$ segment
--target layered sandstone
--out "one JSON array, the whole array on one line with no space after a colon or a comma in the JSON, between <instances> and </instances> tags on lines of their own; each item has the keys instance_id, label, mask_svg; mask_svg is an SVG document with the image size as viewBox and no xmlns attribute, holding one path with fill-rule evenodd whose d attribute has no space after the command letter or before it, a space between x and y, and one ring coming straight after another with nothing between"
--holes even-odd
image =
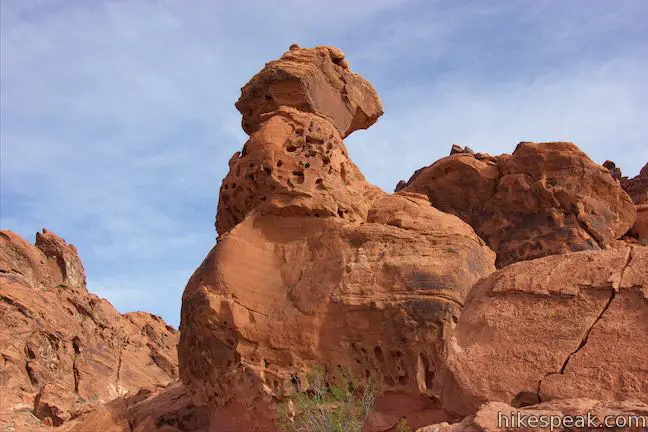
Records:
<instances>
[{"instance_id":1,"label":"layered sandstone","mask_svg":"<svg viewBox=\"0 0 648 432\"><path fill-rule=\"evenodd\" d=\"M26 410L46 424L58 426L104 403L151 385L167 385L178 377L176 346L179 334L156 316L142 312L119 314L108 301L87 292L85 273L75 248L56 235L45 230L36 234L36 246L30 244L11 231L0 231L0 333L2 390L0 408L5 419Z\"/></svg>"},{"instance_id":2,"label":"layered sandstone","mask_svg":"<svg viewBox=\"0 0 648 432\"><path fill-rule=\"evenodd\" d=\"M213 429L224 431L274 430L274 404L293 392L295 379L305 383L305 372L315 365L344 368L357 376L372 376L379 380L386 394L379 404L379 422L383 429L393 427L403 414L420 426L439 420L437 376L444 353L444 343L474 282L494 271L494 254L467 224L430 206L426 196L410 193L386 194L368 183L350 159L341 139L359 126L369 127L383 111L372 87L359 77L353 81L347 64L335 63L343 55L332 48L299 49L294 47L277 62L271 62L244 87L237 107L244 113L244 128L251 136L241 151L230 159L230 170L221 187L217 219L219 242L190 279L183 296L180 353L181 380L193 390L196 402L209 408ZM325 91L318 88L321 70L328 74ZM335 76L345 77L346 86L336 85ZM286 79L288 71L306 78Z\"/></svg>"},{"instance_id":3,"label":"layered sandstone","mask_svg":"<svg viewBox=\"0 0 648 432\"><path fill-rule=\"evenodd\" d=\"M539 143L521 142L511 155L493 156L454 149L452 155L441 159L430 166L417 171L407 183L399 185L398 190L427 194L433 206L444 212L455 214L471 225L497 254L497 266L501 268L514 262L569 252L606 249L612 241L624 235L635 222L636 210L631 199L605 168L596 164L574 144L565 142Z\"/></svg>"}]
</instances>

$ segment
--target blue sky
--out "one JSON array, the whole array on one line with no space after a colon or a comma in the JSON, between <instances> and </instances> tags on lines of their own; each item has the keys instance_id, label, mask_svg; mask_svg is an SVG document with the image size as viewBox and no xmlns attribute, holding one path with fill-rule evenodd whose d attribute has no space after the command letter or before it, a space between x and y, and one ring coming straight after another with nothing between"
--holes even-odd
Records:
<instances>
[{"instance_id":1,"label":"blue sky","mask_svg":"<svg viewBox=\"0 0 648 432\"><path fill-rule=\"evenodd\" d=\"M648 1L544 1L540 0L456 1L242 1L161 1L1 0L0 225L33 240L35 232L45 226L78 247L86 268L90 290L109 299L120 311L145 310L161 315L173 325L178 325L181 294L186 282L215 242L214 220L219 186L231 154L240 149L246 138L234 105L241 88L267 61L279 57L294 41L305 47L327 44L338 46L346 53L353 70L370 79L382 98L386 113L370 130L357 132L346 140L351 156L370 181L389 191L416 169L447 154L453 142L494 154L512 151L519 141L573 140L597 162L613 159L627 175L636 175L648 156Z\"/></svg>"}]
</instances>

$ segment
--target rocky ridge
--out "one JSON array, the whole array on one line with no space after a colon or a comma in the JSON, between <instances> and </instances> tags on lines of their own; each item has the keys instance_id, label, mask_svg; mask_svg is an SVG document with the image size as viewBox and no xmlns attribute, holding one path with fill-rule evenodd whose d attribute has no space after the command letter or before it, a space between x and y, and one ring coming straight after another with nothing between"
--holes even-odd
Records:
<instances>
[{"instance_id":1,"label":"rocky ridge","mask_svg":"<svg viewBox=\"0 0 648 432\"><path fill-rule=\"evenodd\" d=\"M0 405L1 415L0 427L32 431L50 426L63 430L80 422L90 412L105 404L137 393L143 389L157 393L178 379L177 353L178 332L157 316L142 312L119 314L108 301L88 292L84 269L75 247L47 230L36 234L36 244L32 245L11 231L0 231L0 345L1 349L0 374L2 385ZM81 428L80 432L100 429Z\"/></svg>"}]
</instances>

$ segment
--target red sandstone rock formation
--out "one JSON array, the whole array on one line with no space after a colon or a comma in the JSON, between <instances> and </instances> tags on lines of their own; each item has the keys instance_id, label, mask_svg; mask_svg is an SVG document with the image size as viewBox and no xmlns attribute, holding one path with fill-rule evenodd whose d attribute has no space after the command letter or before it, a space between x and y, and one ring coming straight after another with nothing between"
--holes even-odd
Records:
<instances>
[{"instance_id":1,"label":"red sandstone rock formation","mask_svg":"<svg viewBox=\"0 0 648 432\"><path fill-rule=\"evenodd\" d=\"M648 242L648 162L641 170L639 175L631 179L625 178L621 180L621 185L632 198L636 205L637 211L637 215L635 223L632 229L632 234L644 242Z\"/></svg>"},{"instance_id":2,"label":"red sandstone rock formation","mask_svg":"<svg viewBox=\"0 0 648 432\"><path fill-rule=\"evenodd\" d=\"M472 289L448 344L442 381L442 400L445 409L460 415L470 415L486 401L504 402L518 407L553 400L585 397L605 401L635 400L648 405L648 363L645 358L648 338L648 247L634 246L626 248L558 255L513 264L482 279Z\"/></svg>"},{"instance_id":3,"label":"red sandstone rock formation","mask_svg":"<svg viewBox=\"0 0 648 432\"><path fill-rule=\"evenodd\" d=\"M494 271L494 255L467 224L430 206L425 196L409 193L388 195L368 183L350 159L341 139L357 128L370 126L382 112L378 98L367 82L349 72L348 65L337 63L344 56L336 49L319 47L314 49L292 49L277 62L271 62L244 87L237 107L244 115L244 129L252 136L230 162L230 170L221 188L217 219L219 242L188 282L183 298L180 351L181 378L195 393L196 402L208 406L214 431L273 431L274 403L292 392L291 376L302 377L313 365L341 366L359 376L370 375L377 377L394 402L399 397L399 404L382 402L379 422L389 429L404 415L420 426L439 420L437 374L447 338L472 283ZM344 77L345 85L337 84L337 77Z\"/></svg>"},{"instance_id":4,"label":"red sandstone rock formation","mask_svg":"<svg viewBox=\"0 0 648 432\"><path fill-rule=\"evenodd\" d=\"M648 204L648 162L641 170L639 175L631 179L626 178L622 178L621 184L624 189L631 197L636 204Z\"/></svg>"},{"instance_id":5,"label":"red sandstone rock formation","mask_svg":"<svg viewBox=\"0 0 648 432\"><path fill-rule=\"evenodd\" d=\"M571 142L537 143L523 142L518 145L512 155L491 156L483 154L457 153L441 159L430 166L417 171L405 185L400 184L400 190L426 194L435 208L457 215L472 226L475 230L497 254L497 266L501 268L516 261L527 260L560 253L604 249L614 240L624 235L635 222L636 210L630 198L604 168L594 163Z\"/></svg>"},{"instance_id":6,"label":"red sandstone rock formation","mask_svg":"<svg viewBox=\"0 0 648 432\"><path fill-rule=\"evenodd\" d=\"M290 107L305 113L310 113L326 118L343 138L356 130L369 128L383 113L382 106L377 94L371 85L360 76L350 71L348 63L343 53L338 48L323 46L308 50L294 46L279 59L268 63L242 90L242 94L235 106L243 116L242 126L245 132L251 135L258 130L260 125L278 109L284 107Z\"/></svg>"},{"instance_id":7,"label":"red sandstone rock formation","mask_svg":"<svg viewBox=\"0 0 648 432\"><path fill-rule=\"evenodd\" d=\"M0 377L2 384L0 407L5 420L26 410L47 424L58 426L87 412L99 405L151 385L167 385L178 377L176 346L179 334L156 316L142 312L119 314L106 300L89 293L86 288L85 273L75 248L53 234L45 230L36 235L36 246L32 245L10 231L0 231L0 344L1 350ZM33 424L29 430L36 430Z\"/></svg>"}]
</instances>

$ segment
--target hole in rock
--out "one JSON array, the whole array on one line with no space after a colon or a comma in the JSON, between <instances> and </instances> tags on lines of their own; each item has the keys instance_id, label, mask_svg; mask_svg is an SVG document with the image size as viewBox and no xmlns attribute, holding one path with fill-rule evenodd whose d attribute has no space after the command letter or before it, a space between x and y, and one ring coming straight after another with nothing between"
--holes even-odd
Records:
<instances>
[{"instance_id":1,"label":"hole in rock","mask_svg":"<svg viewBox=\"0 0 648 432\"><path fill-rule=\"evenodd\" d=\"M264 167L264 172L269 175L270 175L272 171L271 168L267 167Z\"/></svg>"},{"instance_id":2,"label":"hole in rock","mask_svg":"<svg viewBox=\"0 0 648 432\"><path fill-rule=\"evenodd\" d=\"M511 402L511 406L517 408L521 408L537 404L541 402L539 398L537 393L533 392L519 392Z\"/></svg>"},{"instance_id":3,"label":"hole in rock","mask_svg":"<svg viewBox=\"0 0 648 432\"><path fill-rule=\"evenodd\" d=\"M310 166L310 163L306 163L305 166L305 168L310 168L311 164Z\"/></svg>"},{"instance_id":4,"label":"hole in rock","mask_svg":"<svg viewBox=\"0 0 648 432\"><path fill-rule=\"evenodd\" d=\"M323 179L321 178L317 178L319 179L316 179L315 183L317 184L321 184L323 181Z\"/></svg>"},{"instance_id":5,"label":"hole in rock","mask_svg":"<svg viewBox=\"0 0 648 432\"><path fill-rule=\"evenodd\" d=\"M281 167L283 164L282 160L278 160L276 164L277 167Z\"/></svg>"},{"instance_id":6,"label":"hole in rock","mask_svg":"<svg viewBox=\"0 0 648 432\"><path fill-rule=\"evenodd\" d=\"M293 171L292 173L295 177L297 183L300 184L304 183L304 173L300 171Z\"/></svg>"},{"instance_id":7,"label":"hole in rock","mask_svg":"<svg viewBox=\"0 0 648 432\"><path fill-rule=\"evenodd\" d=\"M288 145L286 149L288 152L292 152L296 151L297 148L293 145Z\"/></svg>"},{"instance_id":8,"label":"hole in rock","mask_svg":"<svg viewBox=\"0 0 648 432\"><path fill-rule=\"evenodd\" d=\"M382 348L380 346L376 346L374 349L374 354L377 360L382 364L384 363L384 357Z\"/></svg>"},{"instance_id":9,"label":"hole in rock","mask_svg":"<svg viewBox=\"0 0 648 432\"><path fill-rule=\"evenodd\" d=\"M344 211L342 209L338 209L337 213L339 217L343 218L344 216Z\"/></svg>"}]
</instances>

